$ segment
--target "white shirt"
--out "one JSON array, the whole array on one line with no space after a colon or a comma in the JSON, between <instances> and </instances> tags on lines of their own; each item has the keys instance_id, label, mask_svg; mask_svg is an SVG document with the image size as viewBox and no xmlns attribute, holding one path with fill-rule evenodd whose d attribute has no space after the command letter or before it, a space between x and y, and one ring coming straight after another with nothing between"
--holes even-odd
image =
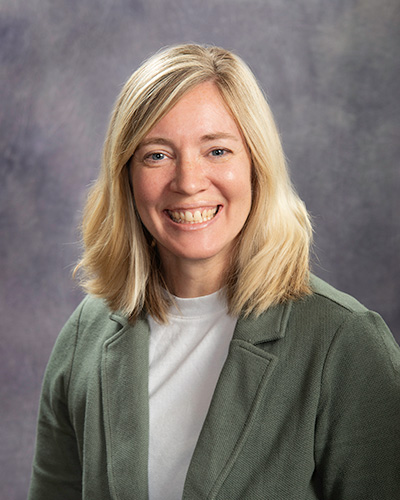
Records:
<instances>
[{"instance_id":1,"label":"white shirt","mask_svg":"<svg viewBox=\"0 0 400 500\"><path fill-rule=\"evenodd\" d=\"M149 432L149 500L175 500L182 498L184 483L191 458L209 407L216 384L226 357L237 319L228 315L226 302L220 291L209 295L190 299L175 298L177 306L171 307L168 325L160 325L149 316L150 330L149 383L149 409L150 413Z\"/></svg>"}]
</instances>

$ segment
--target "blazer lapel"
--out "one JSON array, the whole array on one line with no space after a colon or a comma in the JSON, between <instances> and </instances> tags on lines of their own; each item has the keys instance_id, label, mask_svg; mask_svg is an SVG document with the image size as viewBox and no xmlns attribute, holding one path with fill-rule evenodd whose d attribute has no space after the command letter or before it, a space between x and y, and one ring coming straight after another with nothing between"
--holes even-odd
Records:
<instances>
[{"instance_id":1,"label":"blazer lapel","mask_svg":"<svg viewBox=\"0 0 400 500\"><path fill-rule=\"evenodd\" d=\"M148 499L148 360L149 328L147 322L144 318L137 321L134 326L130 326L125 318L115 314L110 317L122 324L122 329L104 344L102 362L102 391L106 441L108 472L110 488L114 499L127 500L133 498L140 500Z\"/></svg>"},{"instance_id":2,"label":"blazer lapel","mask_svg":"<svg viewBox=\"0 0 400 500\"><path fill-rule=\"evenodd\" d=\"M187 474L183 498L188 500L203 499L214 499L232 468L251 430L255 415L259 408L266 385L277 362L277 357L260 348L257 344L273 341L283 337L291 308L290 304L273 307L257 318L239 318L227 358L222 371Z\"/></svg>"}]
</instances>

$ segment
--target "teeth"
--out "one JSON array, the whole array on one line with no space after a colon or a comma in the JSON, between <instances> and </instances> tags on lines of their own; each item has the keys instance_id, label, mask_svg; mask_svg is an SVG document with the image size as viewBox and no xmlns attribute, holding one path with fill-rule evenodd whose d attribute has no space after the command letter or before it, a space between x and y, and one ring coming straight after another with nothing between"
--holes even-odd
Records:
<instances>
[{"instance_id":1,"label":"teeth","mask_svg":"<svg viewBox=\"0 0 400 500\"><path fill-rule=\"evenodd\" d=\"M200 211L195 211L194 216L193 215L194 222L199 222L203 220L202 217L202 213L201 215Z\"/></svg>"},{"instance_id":2,"label":"teeth","mask_svg":"<svg viewBox=\"0 0 400 500\"><path fill-rule=\"evenodd\" d=\"M200 210L197 210L193 213L187 210L186 212L181 211L168 211L171 218L174 222L183 223L188 223L192 224L205 222L213 218L217 212L218 207L211 209L206 209L201 212Z\"/></svg>"}]
</instances>

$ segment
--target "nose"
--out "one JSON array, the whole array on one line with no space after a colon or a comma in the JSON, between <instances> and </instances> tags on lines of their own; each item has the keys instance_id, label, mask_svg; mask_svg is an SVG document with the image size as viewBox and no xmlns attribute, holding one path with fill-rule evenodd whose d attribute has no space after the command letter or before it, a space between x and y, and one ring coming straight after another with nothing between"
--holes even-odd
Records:
<instances>
[{"instance_id":1,"label":"nose","mask_svg":"<svg viewBox=\"0 0 400 500\"><path fill-rule=\"evenodd\" d=\"M174 176L171 183L171 189L182 194L192 195L207 189L210 181L204 168L201 161L192 156L187 155L183 156L176 162Z\"/></svg>"}]
</instances>

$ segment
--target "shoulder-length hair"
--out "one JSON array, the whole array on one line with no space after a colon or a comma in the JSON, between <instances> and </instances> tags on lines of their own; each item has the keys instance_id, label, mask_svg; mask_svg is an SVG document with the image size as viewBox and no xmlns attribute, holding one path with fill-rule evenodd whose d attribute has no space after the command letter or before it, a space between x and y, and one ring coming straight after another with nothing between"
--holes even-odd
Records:
<instances>
[{"instance_id":1,"label":"shoulder-length hair","mask_svg":"<svg viewBox=\"0 0 400 500\"><path fill-rule=\"evenodd\" d=\"M166 287L158 254L151 237L141 222L136 210L129 177L130 160L139 144L152 128L177 102L183 95L198 84L208 81L214 82L242 132L250 152L252 164L252 206L247 220L237 239L234 251L226 271L225 288L230 312L235 315L259 314L275 304L309 294L309 250L312 233L310 221L304 205L291 185L279 136L270 108L250 69L237 55L218 47L184 44L163 49L142 64L126 83L114 107L104 147L101 172L89 193L84 213L82 228L84 252L74 271L80 271L82 285L86 291L104 299L112 310L119 310L133 320L144 310L160 322L167 322L171 297L164 292Z\"/></svg>"}]
</instances>

